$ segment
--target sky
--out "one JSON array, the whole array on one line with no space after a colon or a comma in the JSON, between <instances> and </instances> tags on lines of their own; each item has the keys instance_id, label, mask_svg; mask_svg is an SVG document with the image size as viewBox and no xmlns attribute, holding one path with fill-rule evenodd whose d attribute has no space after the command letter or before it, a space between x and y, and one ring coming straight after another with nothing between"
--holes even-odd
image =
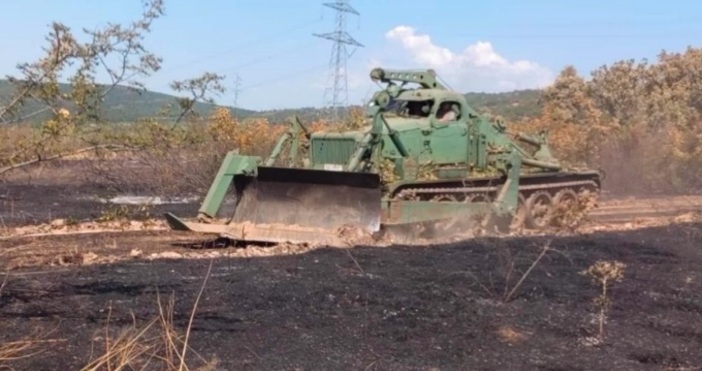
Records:
<instances>
[{"instance_id":1,"label":"sky","mask_svg":"<svg viewBox=\"0 0 702 371\"><path fill-rule=\"evenodd\" d=\"M367 76L373 67L422 69L433 68L450 87L461 92L498 92L547 86L566 65L573 65L586 79L595 68L626 59L655 61L661 51L682 52L689 46L702 47L701 2L681 1L619 0L615 1L513 0L472 1L438 0L432 2L415 0L352 0L348 3L361 14L346 16L346 30L362 47L350 47L347 69L349 104L363 104L377 87ZM312 35L334 31L336 26L335 11L316 0L165 0L165 15L156 21L144 42L148 49L163 58L162 69L141 81L151 90L172 94L168 83L212 72L225 75L226 93L214 97L218 104L257 110L323 106L330 98L324 90L332 85L330 63L333 42ZM41 56L49 26L54 21L65 23L83 40L82 28L93 29L111 23L126 23L139 18L142 10L141 0L22 0L1 2L0 76L15 75L17 63L32 61Z\"/></svg>"}]
</instances>

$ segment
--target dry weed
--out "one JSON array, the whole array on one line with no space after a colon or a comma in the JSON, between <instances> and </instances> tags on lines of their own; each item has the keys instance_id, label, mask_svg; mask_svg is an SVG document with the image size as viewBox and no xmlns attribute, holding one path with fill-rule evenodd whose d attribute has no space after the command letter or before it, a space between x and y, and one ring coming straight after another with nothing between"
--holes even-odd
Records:
<instances>
[{"instance_id":1,"label":"dry weed","mask_svg":"<svg viewBox=\"0 0 702 371\"><path fill-rule=\"evenodd\" d=\"M173 319L174 305L174 299L172 294L165 306L161 301L160 293L157 297L158 315L153 318L143 325L138 325L135 319L132 326L122 329L114 338L109 330L112 308L109 308L105 329L103 353L83 367L83 371L138 369L176 370L181 371L190 369L186 360L188 351L195 355L202 364L201 370L212 369L217 363L216 359L206 360L189 346L190 333L197 309L206 284L211 274L212 260L192 309L188 324L184 334L179 333L175 328Z\"/></svg>"},{"instance_id":2,"label":"dry weed","mask_svg":"<svg viewBox=\"0 0 702 371\"><path fill-rule=\"evenodd\" d=\"M63 339L43 339L47 334L33 334L21 340L13 341L0 344L0 369L12 369L9 365L13 362L37 356L46 350L45 348L40 348L40 346L52 343L64 341Z\"/></svg>"},{"instance_id":3,"label":"dry weed","mask_svg":"<svg viewBox=\"0 0 702 371\"><path fill-rule=\"evenodd\" d=\"M598 261L580 273L589 276L590 276L594 283L598 284L601 288L601 292L599 296L594 299L594 303L599 307L599 315L598 340L601 345L604 340L606 317L606 313L611 303L608 290L613 283L622 281L624 273L625 264L617 261Z\"/></svg>"},{"instance_id":4,"label":"dry weed","mask_svg":"<svg viewBox=\"0 0 702 371\"><path fill-rule=\"evenodd\" d=\"M0 298L2 298L3 291L5 288L7 284L9 277L9 272L8 270L4 276L2 283L0 285Z\"/></svg>"},{"instance_id":5,"label":"dry weed","mask_svg":"<svg viewBox=\"0 0 702 371\"><path fill-rule=\"evenodd\" d=\"M508 303L526 279L541 260L550 249L551 241L548 241L542 248L540 253L525 272L522 275L515 285L507 293L507 289L514 266L514 262L512 261L509 262L509 267L505 280L505 293L502 299L504 303Z\"/></svg>"},{"instance_id":6,"label":"dry weed","mask_svg":"<svg viewBox=\"0 0 702 371\"><path fill-rule=\"evenodd\" d=\"M11 364L16 361L27 359L38 355L47 350L45 345L65 341L65 339L50 339L49 336L55 330L45 331L36 330L35 332L19 340L9 341L4 343L0 343L0 369L12 369ZM2 297L2 292L8 281L9 271L3 280L3 282L0 286L0 297Z\"/></svg>"}]
</instances>

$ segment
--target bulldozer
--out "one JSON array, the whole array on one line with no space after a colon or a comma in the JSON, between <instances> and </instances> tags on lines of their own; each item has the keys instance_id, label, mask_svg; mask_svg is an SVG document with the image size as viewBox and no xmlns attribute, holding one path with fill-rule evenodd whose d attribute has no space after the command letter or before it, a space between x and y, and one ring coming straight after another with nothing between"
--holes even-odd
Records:
<instances>
[{"instance_id":1,"label":"bulldozer","mask_svg":"<svg viewBox=\"0 0 702 371\"><path fill-rule=\"evenodd\" d=\"M554 211L558 205L575 202L584 194L598 195L601 187L601 174L596 170L567 171L552 154L547 142L547 134L510 134L503 122L479 113L467 103L463 95L446 87L432 69L395 70L375 67L370 73L371 80L384 86L375 92L363 110L363 125L347 130L331 129L319 132L309 132L296 115L291 121L289 130L282 134L268 157L243 155L236 150L227 153L195 218L185 220L168 212L164 215L171 229L209 234L237 241L271 243L314 243L331 245L341 243L340 231L354 229L372 235L382 234L384 230L420 225L435 231L438 226L479 226L485 230L508 232L517 228L543 229L552 226Z\"/></svg>"}]
</instances>

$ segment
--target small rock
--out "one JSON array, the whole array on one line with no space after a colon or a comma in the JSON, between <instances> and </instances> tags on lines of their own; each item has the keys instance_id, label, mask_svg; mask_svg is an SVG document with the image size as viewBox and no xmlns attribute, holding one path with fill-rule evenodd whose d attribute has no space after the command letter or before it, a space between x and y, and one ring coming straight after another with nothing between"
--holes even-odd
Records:
<instances>
[{"instance_id":1,"label":"small rock","mask_svg":"<svg viewBox=\"0 0 702 371\"><path fill-rule=\"evenodd\" d=\"M83 254L82 259L82 263L85 264L89 264L98 260L98 255L92 252L87 252L89 253Z\"/></svg>"},{"instance_id":2,"label":"small rock","mask_svg":"<svg viewBox=\"0 0 702 371\"><path fill-rule=\"evenodd\" d=\"M163 258L168 259L180 259L184 257L180 254L175 252L163 252L161 253L155 253L150 255L150 258L153 259Z\"/></svg>"},{"instance_id":3,"label":"small rock","mask_svg":"<svg viewBox=\"0 0 702 371\"><path fill-rule=\"evenodd\" d=\"M65 219L56 219L52 221L51 222L50 224L52 228L61 228L65 226L66 224L66 223Z\"/></svg>"}]
</instances>

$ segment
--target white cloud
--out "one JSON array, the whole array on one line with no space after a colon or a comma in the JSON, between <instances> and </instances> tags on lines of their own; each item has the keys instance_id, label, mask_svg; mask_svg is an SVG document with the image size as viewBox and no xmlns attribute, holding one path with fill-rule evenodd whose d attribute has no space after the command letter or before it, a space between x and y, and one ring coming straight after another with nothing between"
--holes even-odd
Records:
<instances>
[{"instance_id":1,"label":"white cloud","mask_svg":"<svg viewBox=\"0 0 702 371\"><path fill-rule=\"evenodd\" d=\"M490 42L479 41L458 52L435 44L428 35L418 34L414 28L402 25L394 28L384 35L387 39L398 43L408 55L415 68L433 68L454 89L465 92L470 91L483 91L490 92L543 87L551 83L555 77L554 73L548 69L534 62L525 60L509 61L497 53ZM390 68L401 68L403 67L385 65Z\"/></svg>"}]
</instances>

